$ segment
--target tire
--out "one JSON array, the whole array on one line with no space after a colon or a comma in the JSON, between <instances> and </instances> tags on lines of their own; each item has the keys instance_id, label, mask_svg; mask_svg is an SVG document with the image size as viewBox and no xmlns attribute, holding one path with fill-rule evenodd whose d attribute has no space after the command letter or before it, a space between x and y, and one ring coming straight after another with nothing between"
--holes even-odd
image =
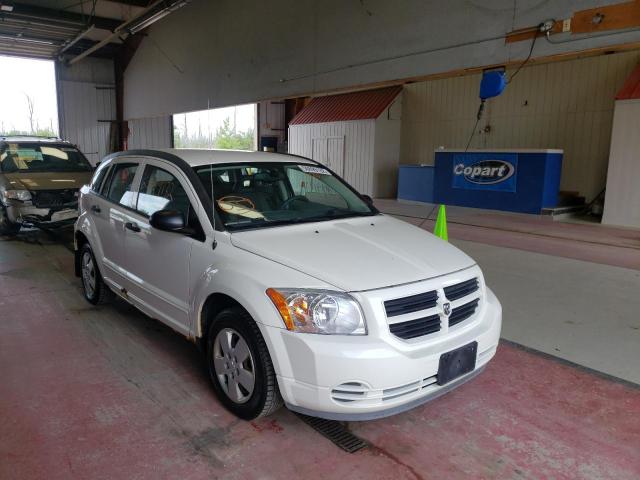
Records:
<instances>
[{"instance_id":1,"label":"tire","mask_svg":"<svg viewBox=\"0 0 640 480\"><path fill-rule=\"evenodd\" d=\"M0 235L14 236L18 234L21 228L21 225L10 221L7 214L5 205L0 205Z\"/></svg>"},{"instance_id":2,"label":"tire","mask_svg":"<svg viewBox=\"0 0 640 480\"><path fill-rule=\"evenodd\" d=\"M113 299L114 294L105 283L100 273L91 247L88 243L84 243L80 250L80 268L83 293L86 300L93 305L100 305L108 303Z\"/></svg>"},{"instance_id":3,"label":"tire","mask_svg":"<svg viewBox=\"0 0 640 480\"><path fill-rule=\"evenodd\" d=\"M208 330L206 356L209 373L216 395L226 408L239 417L245 420L250 420L272 414L282 406L283 402L278 388L276 376L266 344L256 323L246 311L238 306L221 311L216 317ZM250 385L249 373L253 373L253 385Z\"/></svg>"}]
</instances>

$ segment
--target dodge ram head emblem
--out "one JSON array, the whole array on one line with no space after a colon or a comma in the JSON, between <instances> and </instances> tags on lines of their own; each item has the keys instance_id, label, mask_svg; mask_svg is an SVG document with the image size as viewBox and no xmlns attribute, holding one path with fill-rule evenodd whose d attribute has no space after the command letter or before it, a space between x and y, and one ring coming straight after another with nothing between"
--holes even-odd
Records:
<instances>
[{"instance_id":1,"label":"dodge ram head emblem","mask_svg":"<svg viewBox=\"0 0 640 480\"><path fill-rule=\"evenodd\" d=\"M443 304L443 311L445 316L449 317L451 312L451 304L448 302L447 302Z\"/></svg>"}]
</instances>

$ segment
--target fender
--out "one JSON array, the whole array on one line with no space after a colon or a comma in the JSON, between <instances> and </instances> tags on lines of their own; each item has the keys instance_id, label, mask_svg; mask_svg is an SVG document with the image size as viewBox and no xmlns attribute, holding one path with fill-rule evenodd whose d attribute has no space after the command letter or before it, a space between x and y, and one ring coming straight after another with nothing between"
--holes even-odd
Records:
<instances>
[{"instance_id":1,"label":"fender","mask_svg":"<svg viewBox=\"0 0 640 480\"><path fill-rule=\"evenodd\" d=\"M192 303L191 309L192 313L191 323L193 336L197 338L203 335L202 327L204 320L201 316L204 305L208 297L215 293L227 295L243 306L258 324L284 329L285 325L275 307L266 294L267 288L289 288L293 287L335 290L335 287L291 268L233 246L230 241L229 234L216 236L218 244L214 252L202 250L194 252L191 261L192 265L209 265L198 279L192 277L192 284L195 288L191 295Z\"/></svg>"}]
</instances>

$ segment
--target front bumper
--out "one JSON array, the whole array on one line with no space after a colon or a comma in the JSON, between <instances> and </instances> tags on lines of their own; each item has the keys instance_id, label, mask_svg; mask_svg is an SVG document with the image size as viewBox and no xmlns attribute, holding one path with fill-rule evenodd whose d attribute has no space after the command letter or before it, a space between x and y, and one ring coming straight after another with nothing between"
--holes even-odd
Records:
<instances>
[{"instance_id":1,"label":"front bumper","mask_svg":"<svg viewBox=\"0 0 640 480\"><path fill-rule=\"evenodd\" d=\"M61 207L49 208L39 208L33 205L24 203L20 204L16 202L7 206L7 216L11 222L20 224L26 226L34 226L44 228L59 228L73 225L77 218L78 214L77 204L68 204Z\"/></svg>"},{"instance_id":2,"label":"front bumper","mask_svg":"<svg viewBox=\"0 0 640 480\"><path fill-rule=\"evenodd\" d=\"M388 333L388 325L368 321L375 312L367 311L374 302L360 301L367 317L370 333L366 336L327 336L293 333L282 329L265 327L265 336L279 368L278 379L280 391L289 409L305 414L335 420L366 420L388 416L410 409L435 398L475 377L486 365L495 354L500 335L502 316L501 304L487 287L480 309L472 319L441 334L408 341L404 341ZM437 385L437 374L441 355L474 341L478 342L475 370L443 386Z\"/></svg>"}]
</instances>

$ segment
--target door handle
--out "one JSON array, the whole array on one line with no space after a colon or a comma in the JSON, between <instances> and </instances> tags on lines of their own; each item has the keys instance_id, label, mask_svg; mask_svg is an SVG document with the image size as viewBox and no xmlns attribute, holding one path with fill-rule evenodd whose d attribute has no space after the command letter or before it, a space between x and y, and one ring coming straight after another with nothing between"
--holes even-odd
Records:
<instances>
[{"instance_id":1,"label":"door handle","mask_svg":"<svg viewBox=\"0 0 640 480\"><path fill-rule=\"evenodd\" d=\"M140 232L141 230L139 226L135 223L131 222L126 222L125 224L125 228L134 232Z\"/></svg>"},{"instance_id":2,"label":"door handle","mask_svg":"<svg viewBox=\"0 0 640 480\"><path fill-rule=\"evenodd\" d=\"M91 206L91 211L95 213L100 213L101 211L100 207L98 205L95 205Z\"/></svg>"}]
</instances>

